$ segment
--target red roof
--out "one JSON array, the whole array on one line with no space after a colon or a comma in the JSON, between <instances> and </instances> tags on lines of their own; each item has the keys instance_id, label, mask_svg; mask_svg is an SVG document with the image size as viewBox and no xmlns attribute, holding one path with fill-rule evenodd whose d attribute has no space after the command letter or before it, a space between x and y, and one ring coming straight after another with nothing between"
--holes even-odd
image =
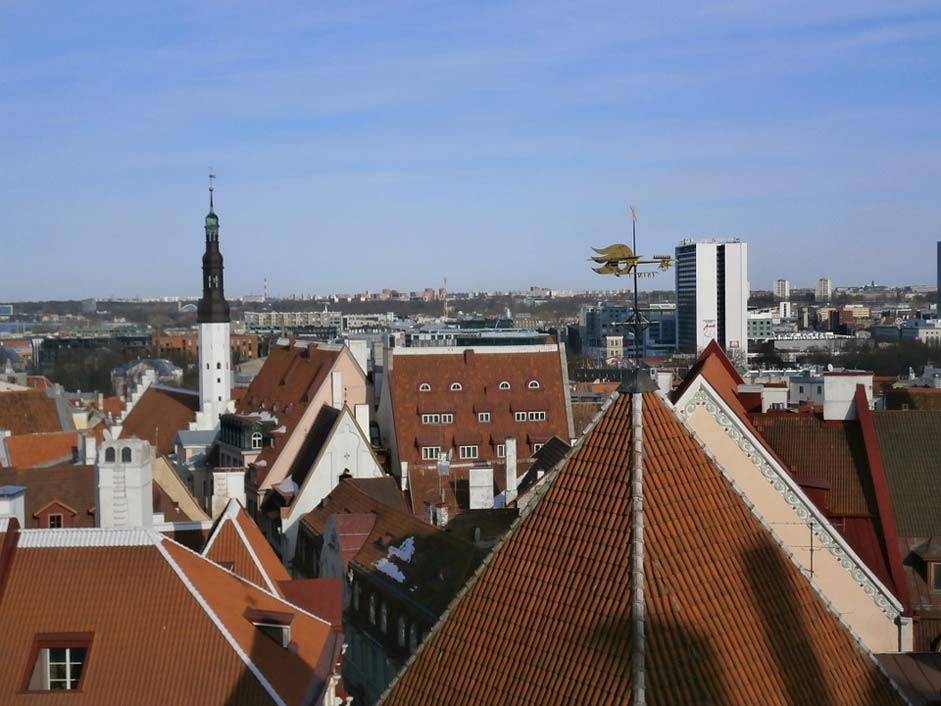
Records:
<instances>
[{"instance_id":1,"label":"red roof","mask_svg":"<svg viewBox=\"0 0 941 706\"><path fill-rule=\"evenodd\" d=\"M733 705L762 703L849 706L905 703L889 681L695 441L656 392L643 395L644 446L646 691L648 703L675 706L709 703ZM624 704L631 701L632 626L630 565L632 548L630 482L632 445L630 396L621 395L557 472L550 476L546 491L517 523L428 638L381 702L386 706L410 706Z\"/></svg>"},{"instance_id":2,"label":"red roof","mask_svg":"<svg viewBox=\"0 0 941 706\"><path fill-rule=\"evenodd\" d=\"M25 434L8 437L4 440L10 467L28 468L70 461L74 459L78 446L78 432L71 431Z\"/></svg>"},{"instance_id":3,"label":"red roof","mask_svg":"<svg viewBox=\"0 0 941 706\"><path fill-rule=\"evenodd\" d=\"M520 440L519 458L525 460L529 455L524 447L527 435L556 436L568 440L571 436L560 355L557 349L522 350L509 352L500 347L442 352L431 349L394 355L389 381L399 458L410 464L434 465L434 462L423 461L420 448L428 434L434 435L434 440L425 445L440 445L444 453L461 443L456 434L472 435L479 440L479 459L501 463L496 454L496 444L512 434ZM452 424L422 424L422 415L443 409L454 416ZM545 411L545 421L515 421L515 412ZM478 412L490 412L490 422L479 422ZM511 389L500 389L501 383L509 383ZM420 391L421 385L430 385L430 391ZM461 386L460 390L450 389L455 382Z\"/></svg>"},{"instance_id":4,"label":"red roof","mask_svg":"<svg viewBox=\"0 0 941 706\"><path fill-rule=\"evenodd\" d=\"M44 390L29 390L0 392L0 429L9 431L14 435L63 431L63 424L58 411L55 399L48 396Z\"/></svg>"},{"instance_id":5,"label":"red roof","mask_svg":"<svg viewBox=\"0 0 941 706\"><path fill-rule=\"evenodd\" d=\"M152 385L144 393L123 422L120 438L139 438L149 442L155 447L157 455L168 455L172 453L174 440L177 432L187 429L199 408L199 400L198 393L188 390Z\"/></svg>"}]
</instances>

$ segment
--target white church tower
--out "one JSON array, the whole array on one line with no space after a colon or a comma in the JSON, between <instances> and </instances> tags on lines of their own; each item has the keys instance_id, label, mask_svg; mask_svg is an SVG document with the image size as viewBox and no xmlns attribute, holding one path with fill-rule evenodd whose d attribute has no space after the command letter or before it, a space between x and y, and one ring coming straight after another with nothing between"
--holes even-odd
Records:
<instances>
[{"instance_id":1,"label":"white church tower","mask_svg":"<svg viewBox=\"0 0 941 706\"><path fill-rule=\"evenodd\" d=\"M230 340L230 308L224 297L223 280L223 259L219 247L219 218L214 212L212 180L215 176L210 171L210 208L205 220L205 252L202 259L203 281L203 295L198 304L198 352L200 408L193 426L196 430L213 430L218 428L220 414L234 411L234 403L230 400L232 383Z\"/></svg>"}]
</instances>

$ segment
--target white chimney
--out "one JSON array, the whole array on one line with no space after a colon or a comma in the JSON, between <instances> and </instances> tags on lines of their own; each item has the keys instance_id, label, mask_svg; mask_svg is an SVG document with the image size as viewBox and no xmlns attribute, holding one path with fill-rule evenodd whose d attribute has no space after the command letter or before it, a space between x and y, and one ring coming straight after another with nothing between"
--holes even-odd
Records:
<instances>
[{"instance_id":1,"label":"white chimney","mask_svg":"<svg viewBox=\"0 0 941 706\"><path fill-rule=\"evenodd\" d=\"M135 438L104 442L98 453L98 462L95 468L97 494L96 509L96 526L106 528L152 527L153 517L152 472L151 466L154 459L154 448L146 441Z\"/></svg>"},{"instance_id":2,"label":"white chimney","mask_svg":"<svg viewBox=\"0 0 941 706\"><path fill-rule=\"evenodd\" d=\"M656 370L656 382L659 390L664 394L669 394L672 392L673 384L673 372L670 370Z\"/></svg>"},{"instance_id":3,"label":"white chimney","mask_svg":"<svg viewBox=\"0 0 941 706\"><path fill-rule=\"evenodd\" d=\"M400 485L402 492L408 492L408 462L402 461L400 464Z\"/></svg>"},{"instance_id":4,"label":"white chimney","mask_svg":"<svg viewBox=\"0 0 941 706\"><path fill-rule=\"evenodd\" d=\"M360 404L354 406L354 415L357 423L368 439L370 434L369 405L365 404Z\"/></svg>"},{"instance_id":5,"label":"white chimney","mask_svg":"<svg viewBox=\"0 0 941 706\"><path fill-rule=\"evenodd\" d=\"M332 406L338 409L342 409L344 401L343 389L342 372L338 370L332 372L331 377Z\"/></svg>"},{"instance_id":6,"label":"white chimney","mask_svg":"<svg viewBox=\"0 0 941 706\"><path fill-rule=\"evenodd\" d=\"M475 466L470 468L469 473L469 509L492 509L494 505L493 480L493 468L489 465L484 466Z\"/></svg>"},{"instance_id":7,"label":"white chimney","mask_svg":"<svg viewBox=\"0 0 941 706\"><path fill-rule=\"evenodd\" d=\"M14 485L5 485L0 487L0 518L7 517L15 517L21 528L25 528L25 501L26 487Z\"/></svg>"},{"instance_id":8,"label":"white chimney","mask_svg":"<svg viewBox=\"0 0 941 706\"><path fill-rule=\"evenodd\" d=\"M94 434L80 434L78 438L78 454L77 463L90 466L95 464L97 455L96 448L97 443Z\"/></svg>"},{"instance_id":9,"label":"white chimney","mask_svg":"<svg viewBox=\"0 0 941 706\"><path fill-rule=\"evenodd\" d=\"M517 440L515 437L509 437L505 439L505 471L506 475L505 506L509 506L516 499L518 491L518 479Z\"/></svg>"},{"instance_id":10,"label":"white chimney","mask_svg":"<svg viewBox=\"0 0 941 706\"><path fill-rule=\"evenodd\" d=\"M855 395L857 386L861 384L865 387L867 402L870 409L872 408L872 400L873 374L868 372L828 372L823 375L824 387L824 397L823 412L824 420L849 420L857 418L857 412L855 404Z\"/></svg>"},{"instance_id":11,"label":"white chimney","mask_svg":"<svg viewBox=\"0 0 941 706\"><path fill-rule=\"evenodd\" d=\"M245 477L245 468L221 468L213 471L213 492L211 505L212 519L217 518L225 509L231 499L236 499L244 508L246 504Z\"/></svg>"}]
</instances>

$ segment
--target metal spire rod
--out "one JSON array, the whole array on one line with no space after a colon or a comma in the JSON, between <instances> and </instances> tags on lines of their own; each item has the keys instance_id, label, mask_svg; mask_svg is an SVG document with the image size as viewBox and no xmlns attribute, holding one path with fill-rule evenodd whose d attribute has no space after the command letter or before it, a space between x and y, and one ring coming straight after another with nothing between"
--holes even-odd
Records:
<instances>
[{"instance_id":1,"label":"metal spire rod","mask_svg":"<svg viewBox=\"0 0 941 706\"><path fill-rule=\"evenodd\" d=\"M216 176L211 165L209 168L209 183L210 205L210 210L213 210L214 206L213 202L214 180Z\"/></svg>"}]
</instances>

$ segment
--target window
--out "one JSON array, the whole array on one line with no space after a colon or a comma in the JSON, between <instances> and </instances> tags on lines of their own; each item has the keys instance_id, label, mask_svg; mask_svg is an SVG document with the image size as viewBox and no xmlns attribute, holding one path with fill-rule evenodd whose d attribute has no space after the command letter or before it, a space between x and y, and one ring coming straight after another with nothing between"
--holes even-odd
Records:
<instances>
[{"instance_id":1,"label":"window","mask_svg":"<svg viewBox=\"0 0 941 706\"><path fill-rule=\"evenodd\" d=\"M528 413L528 417L529 421L546 421L546 411L533 411Z\"/></svg>"},{"instance_id":2,"label":"window","mask_svg":"<svg viewBox=\"0 0 941 706\"><path fill-rule=\"evenodd\" d=\"M491 412L478 412L478 421L482 423L487 423L491 422Z\"/></svg>"},{"instance_id":3,"label":"window","mask_svg":"<svg viewBox=\"0 0 941 706\"><path fill-rule=\"evenodd\" d=\"M930 572L931 588L932 592L941 592L941 563L930 563Z\"/></svg>"},{"instance_id":4,"label":"window","mask_svg":"<svg viewBox=\"0 0 941 706\"><path fill-rule=\"evenodd\" d=\"M449 424L453 423L454 419L454 415L449 413L447 414L441 414L441 424Z\"/></svg>"},{"instance_id":5,"label":"window","mask_svg":"<svg viewBox=\"0 0 941 706\"><path fill-rule=\"evenodd\" d=\"M105 461L108 463L112 463L116 461L116 452L114 448L110 447L105 450Z\"/></svg>"},{"instance_id":6,"label":"window","mask_svg":"<svg viewBox=\"0 0 941 706\"><path fill-rule=\"evenodd\" d=\"M441 450L439 446L423 446L421 448L422 460L436 460L439 458Z\"/></svg>"},{"instance_id":7,"label":"window","mask_svg":"<svg viewBox=\"0 0 941 706\"><path fill-rule=\"evenodd\" d=\"M528 384L528 388L531 389L539 389L540 387L540 383L536 380L530 380Z\"/></svg>"},{"instance_id":8,"label":"window","mask_svg":"<svg viewBox=\"0 0 941 706\"><path fill-rule=\"evenodd\" d=\"M801 385L799 387L799 394L803 394L804 392L804 387L805 386Z\"/></svg>"},{"instance_id":9,"label":"window","mask_svg":"<svg viewBox=\"0 0 941 706\"><path fill-rule=\"evenodd\" d=\"M251 449L261 449L262 447L263 435L259 432L254 432L251 436Z\"/></svg>"},{"instance_id":10,"label":"window","mask_svg":"<svg viewBox=\"0 0 941 706\"><path fill-rule=\"evenodd\" d=\"M376 617L377 599L375 594L370 595L368 604L369 618L370 623L376 624Z\"/></svg>"},{"instance_id":11,"label":"window","mask_svg":"<svg viewBox=\"0 0 941 706\"><path fill-rule=\"evenodd\" d=\"M397 632L398 644L400 648L404 648L406 645L406 626L404 616L400 615L397 621Z\"/></svg>"},{"instance_id":12,"label":"window","mask_svg":"<svg viewBox=\"0 0 941 706\"><path fill-rule=\"evenodd\" d=\"M532 447L533 449L533 453L537 452L542 448L544 444L540 443L533 443Z\"/></svg>"},{"instance_id":13,"label":"window","mask_svg":"<svg viewBox=\"0 0 941 706\"><path fill-rule=\"evenodd\" d=\"M460 391L463 389L461 383L457 382L453 382L450 387L451 392L452 391Z\"/></svg>"},{"instance_id":14,"label":"window","mask_svg":"<svg viewBox=\"0 0 941 706\"><path fill-rule=\"evenodd\" d=\"M818 395L821 394L823 394L823 387L819 385L817 387L817 391Z\"/></svg>"},{"instance_id":15,"label":"window","mask_svg":"<svg viewBox=\"0 0 941 706\"><path fill-rule=\"evenodd\" d=\"M525 422L527 419L527 413L525 412L516 412L515 415L515 421L520 422Z\"/></svg>"},{"instance_id":16,"label":"window","mask_svg":"<svg viewBox=\"0 0 941 706\"><path fill-rule=\"evenodd\" d=\"M416 650L418 645L418 630L417 626L413 624L409 630L409 649L413 654Z\"/></svg>"},{"instance_id":17,"label":"window","mask_svg":"<svg viewBox=\"0 0 941 706\"><path fill-rule=\"evenodd\" d=\"M361 598L362 588L361 584L358 581L354 583L353 590L353 607L354 611L359 611Z\"/></svg>"},{"instance_id":18,"label":"window","mask_svg":"<svg viewBox=\"0 0 941 706\"><path fill-rule=\"evenodd\" d=\"M121 459L122 463L128 463L132 461L132 452L130 447L123 447L121 453Z\"/></svg>"},{"instance_id":19,"label":"window","mask_svg":"<svg viewBox=\"0 0 941 706\"><path fill-rule=\"evenodd\" d=\"M510 390L511 388L511 384L507 381L501 381L498 386L499 390Z\"/></svg>"},{"instance_id":20,"label":"window","mask_svg":"<svg viewBox=\"0 0 941 706\"><path fill-rule=\"evenodd\" d=\"M217 362L217 366L216 367L217 369L221 369L221 362Z\"/></svg>"},{"instance_id":21,"label":"window","mask_svg":"<svg viewBox=\"0 0 941 706\"><path fill-rule=\"evenodd\" d=\"M437 424L441 422L441 415L437 414L422 414L422 424Z\"/></svg>"},{"instance_id":22,"label":"window","mask_svg":"<svg viewBox=\"0 0 941 706\"><path fill-rule=\"evenodd\" d=\"M474 459L478 457L478 445L467 445L465 446L459 446L459 458L464 459Z\"/></svg>"},{"instance_id":23,"label":"window","mask_svg":"<svg viewBox=\"0 0 941 706\"><path fill-rule=\"evenodd\" d=\"M89 645L88 640L78 640L74 641L57 639L49 642L40 641L35 661L27 688L32 691L61 690L75 690L79 688Z\"/></svg>"},{"instance_id":24,"label":"window","mask_svg":"<svg viewBox=\"0 0 941 706\"><path fill-rule=\"evenodd\" d=\"M505 444L497 444L496 449L496 454L498 458L506 458L506 448Z\"/></svg>"},{"instance_id":25,"label":"window","mask_svg":"<svg viewBox=\"0 0 941 706\"><path fill-rule=\"evenodd\" d=\"M384 600L381 604L380 615L380 630L384 633L386 633L388 629L388 605Z\"/></svg>"},{"instance_id":26,"label":"window","mask_svg":"<svg viewBox=\"0 0 941 706\"><path fill-rule=\"evenodd\" d=\"M217 378L217 383L221 383L221 378Z\"/></svg>"},{"instance_id":27,"label":"window","mask_svg":"<svg viewBox=\"0 0 941 706\"><path fill-rule=\"evenodd\" d=\"M50 514L48 517L48 528L63 528L63 514Z\"/></svg>"},{"instance_id":28,"label":"window","mask_svg":"<svg viewBox=\"0 0 941 706\"><path fill-rule=\"evenodd\" d=\"M419 391L422 392L427 392L431 391L431 387L430 384L426 383L421 383L419 386Z\"/></svg>"}]
</instances>

